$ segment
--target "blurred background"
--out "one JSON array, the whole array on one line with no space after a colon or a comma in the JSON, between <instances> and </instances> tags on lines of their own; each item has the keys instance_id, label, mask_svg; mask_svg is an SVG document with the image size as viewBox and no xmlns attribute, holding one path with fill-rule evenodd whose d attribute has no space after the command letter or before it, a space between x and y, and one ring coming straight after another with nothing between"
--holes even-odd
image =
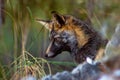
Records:
<instances>
[{"instance_id":1,"label":"blurred background","mask_svg":"<svg viewBox=\"0 0 120 80\"><path fill-rule=\"evenodd\" d=\"M44 54L47 47L49 43L48 30L47 30L41 25L35 21L35 18L39 18L44 19L46 20L51 18L51 11L56 11L62 14L67 14L72 15L86 21L88 20L88 17L90 19L94 28L105 38L106 38L110 39L112 35L114 32L115 28L120 22L120 1L118 0L0 0L0 67L1 73L6 71L6 67L8 71L9 70L11 69L9 67L13 61L17 59L20 55L24 53L23 51L25 51L29 52L33 56L37 58L44 58ZM61 71L65 69L70 70L72 70L70 69L76 65L69 63L68 62L68 66L65 64L60 63L64 61L69 62L74 62L71 57L66 51L65 54L61 54L56 57L52 59L47 59L51 65L54 65L52 72ZM5 71L1 70L5 67ZM3 77L1 74L0 76Z\"/></svg>"}]
</instances>

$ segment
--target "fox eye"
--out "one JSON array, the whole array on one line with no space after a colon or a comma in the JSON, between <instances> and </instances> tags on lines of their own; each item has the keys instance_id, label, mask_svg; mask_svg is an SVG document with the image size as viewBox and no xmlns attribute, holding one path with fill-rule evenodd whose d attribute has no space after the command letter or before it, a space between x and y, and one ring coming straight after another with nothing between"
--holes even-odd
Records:
<instances>
[{"instance_id":1,"label":"fox eye","mask_svg":"<svg viewBox=\"0 0 120 80\"><path fill-rule=\"evenodd\" d=\"M66 43L67 41L66 37L62 37L59 35L55 35L54 38L55 39L58 41L60 41Z\"/></svg>"},{"instance_id":2,"label":"fox eye","mask_svg":"<svg viewBox=\"0 0 120 80\"><path fill-rule=\"evenodd\" d=\"M63 39L62 37L59 37L55 38L55 40L61 43L61 42L66 43L67 43L67 39Z\"/></svg>"}]
</instances>

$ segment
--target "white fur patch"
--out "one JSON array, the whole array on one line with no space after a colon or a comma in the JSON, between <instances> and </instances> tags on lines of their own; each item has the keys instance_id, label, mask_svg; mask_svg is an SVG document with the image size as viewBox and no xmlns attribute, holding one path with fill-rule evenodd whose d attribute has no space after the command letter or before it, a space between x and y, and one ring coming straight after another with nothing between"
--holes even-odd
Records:
<instances>
[{"instance_id":1,"label":"white fur patch","mask_svg":"<svg viewBox=\"0 0 120 80\"><path fill-rule=\"evenodd\" d=\"M94 63L92 59L88 57L87 56L86 60L89 64L94 65Z\"/></svg>"}]
</instances>

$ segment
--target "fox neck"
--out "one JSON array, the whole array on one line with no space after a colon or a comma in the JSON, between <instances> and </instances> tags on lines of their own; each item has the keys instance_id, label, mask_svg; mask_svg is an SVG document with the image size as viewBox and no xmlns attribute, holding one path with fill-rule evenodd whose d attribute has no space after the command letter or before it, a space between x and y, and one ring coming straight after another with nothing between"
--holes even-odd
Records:
<instances>
[{"instance_id":1,"label":"fox neck","mask_svg":"<svg viewBox=\"0 0 120 80\"><path fill-rule=\"evenodd\" d=\"M86 44L88 42L89 36L85 34L84 30L81 30L81 28L77 28L79 27L75 28L75 32L78 44L78 48L80 48Z\"/></svg>"},{"instance_id":2,"label":"fox neck","mask_svg":"<svg viewBox=\"0 0 120 80\"><path fill-rule=\"evenodd\" d=\"M75 28L73 28L74 30L74 36L73 34L74 37L70 39L71 43L69 44L70 48L70 53L73 55L77 54L82 47L88 42L89 36L90 35L86 35L84 31L85 30L83 30L77 26L78 27L75 26L71 26Z\"/></svg>"},{"instance_id":3,"label":"fox neck","mask_svg":"<svg viewBox=\"0 0 120 80\"><path fill-rule=\"evenodd\" d=\"M88 41L90 37L89 38L89 34L85 34L85 32L81 27L77 26L71 26L75 28L73 28L74 30L74 35L76 39L76 40L73 41L76 42L74 46L74 47L77 46L75 47L80 48L85 45Z\"/></svg>"}]
</instances>

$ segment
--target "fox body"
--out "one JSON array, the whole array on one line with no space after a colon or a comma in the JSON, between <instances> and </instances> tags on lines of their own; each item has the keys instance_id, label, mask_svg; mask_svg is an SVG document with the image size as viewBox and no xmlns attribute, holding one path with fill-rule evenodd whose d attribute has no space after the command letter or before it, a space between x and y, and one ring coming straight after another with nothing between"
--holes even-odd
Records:
<instances>
[{"instance_id":1,"label":"fox body","mask_svg":"<svg viewBox=\"0 0 120 80\"><path fill-rule=\"evenodd\" d=\"M91 59L95 59L98 52L101 47L101 46L103 43L103 41L100 35L90 26L84 22L79 19L76 18L70 15L62 15L54 11L52 13L52 19L47 21L45 20L37 19L37 21L46 27L49 31L50 43L46 51L46 52L45 56L49 58L50 57L54 57L59 54L63 52L63 51L67 51L73 56L76 61L76 62L81 63L84 61L85 61L86 57L90 57Z\"/></svg>"}]
</instances>

